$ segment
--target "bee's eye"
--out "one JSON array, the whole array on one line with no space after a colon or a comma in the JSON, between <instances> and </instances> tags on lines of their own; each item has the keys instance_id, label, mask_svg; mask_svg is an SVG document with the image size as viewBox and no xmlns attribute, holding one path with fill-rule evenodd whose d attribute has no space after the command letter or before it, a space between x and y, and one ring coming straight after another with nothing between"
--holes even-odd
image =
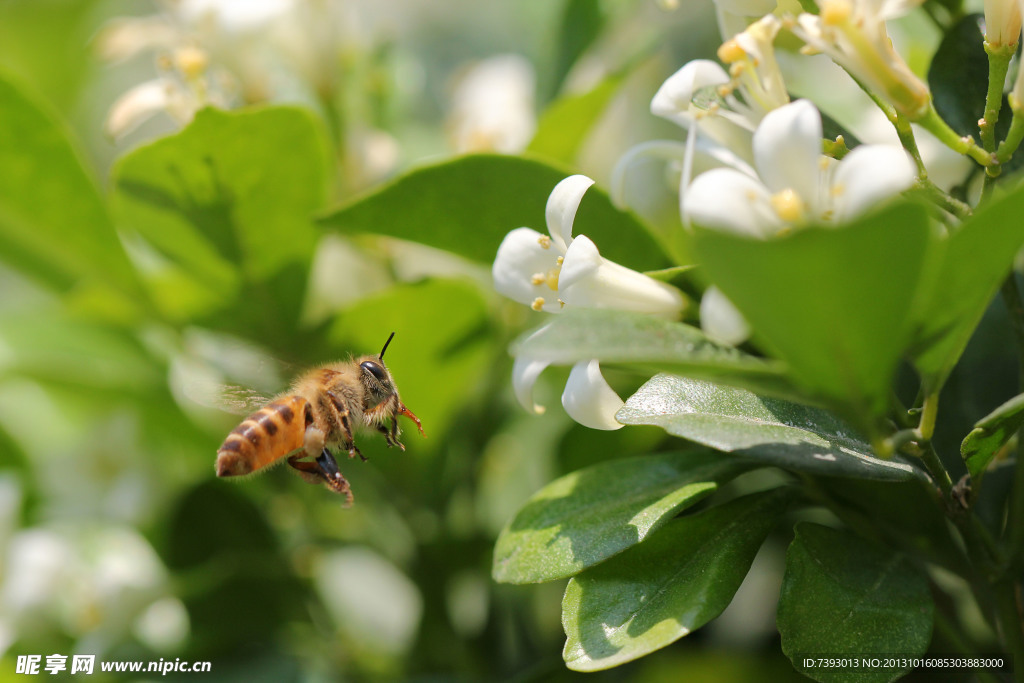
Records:
<instances>
[{"instance_id":1,"label":"bee's eye","mask_svg":"<svg viewBox=\"0 0 1024 683\"><path fill-rule=\"evenodd\" d=\"M383 383L387 381L387 375L385 369L380 365L372 361L365 361L360 364L363 369L373 375L378 381Z\"/></svg>"}]
</instances>

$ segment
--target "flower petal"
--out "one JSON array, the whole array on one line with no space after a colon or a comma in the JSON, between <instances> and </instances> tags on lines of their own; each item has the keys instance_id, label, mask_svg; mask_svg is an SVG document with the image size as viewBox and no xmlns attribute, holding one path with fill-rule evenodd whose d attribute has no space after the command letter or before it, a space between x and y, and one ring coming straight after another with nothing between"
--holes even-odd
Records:
<instances>
[{"instance_id":1,"label":"flower petal","mask_svg":"<svg viewBox=\"0 0 1024 683\"><path fill-rule=\"evenodd\" d=\"M788 189L794 190L815 214L819 213L820 203L819 198L820 158L822 154L822 124L820 114L815 106L807 100L798 100L766 114L758 127L753 139L755 165L761 178L769 190L775 193Z\"/></svg>"},{"instance_id":2,"label":"flower petal","mask_svg":"<svg viewBox=\"0 0 1024 683\"><path fill-rule=\"evenodd\" d=\"M156 79L141 83L119 97L112 106L107 117L105 128L108 135L116 139L132 131L153 115L161 111L168 111L171 106L171 82L160 79Z\"/></svg>"},{"instance_id":3,"label":"flower petal","mask_svg":"<svg viewBox=\"0 0 1024 683\"><path fill-rule=\"evenodd\" d=\"M692 60L685 65L666 80L656 93L651 102L651 112L655 115L668 119L684 127L688 127L692 117L690 110L691 101L695 92L703 87L728 83L730 79L725 70L716 62L709 60Z\"/></svg>"},{"instance_id":4,"label":"flower petal","mask_svg":"<svg viewBox=\"0 0 1024 683\"><path fill-rule=\"evenodd\" d=\"M562 396L562 403L568 415L577 422L592 429L615 430L624 426L615 420L614 416L625 403L610 387L601 374L598 360L578 362L572 369Z\"/></svg>"},{"instance_id":5,"label":"flower petal","mask_svg":"<svg viewBox=\"0 0 1024 683\"><path fill-rule=\"evenodd\" d=\"M539 414L545 413L545 408L536 404L533 400L533 388L539 375L549 364L548 362L534 359L529 357L517 357L514 362L512 373L513 389L516 397L520 404L527 410Z\"/></svg>"},{"instance_id":6,"label":"flower petal","mask_svg":"<svg viewBox=\"0 0 1024 683\"><path fill-rule=\"evenodd\" d=\"M916 176L916 169L911 157L900 147L884 145L860 145L839 162L832 180L831 188L834 204L834 218L836 222L849 221L883 200L898 194L912 185Z\"/></svg>"},{"instance_id":7,"label":"flower petal","mask_svg":"<svg viewBox=\"0 0 1024 683\"><path fill-rule=\"evenodd\" d=\"M585 234L576 237L566 253L559 279L559 298L568 305L592 308L604 308L633 311L676 318L683 307L683 298L678 290L643 274L601 257L595 244Z\"/></svg>"},{"instance_id":8,"label":"flower petal","mask_svg":"<svg viewBox=\"0 0 1024 683\"><path fill-rule=\"evenodd\" d=\"M715 341L735 346L746 340L750 334L750 329L748 324L741 314L727 297L716 286L711 286L703 294L700 305L700 321L702 329L708 337Z\"/></svg>"},{"instance_id":9,"label":"flower petal","mask_svg":"<svg viewBox=\"0 0 1024 683\"><path fill-rule=\"evenodd\" d=\"M578 208L584 194L595 182L586 176L577 174L566 178L557 184L550 195L546 205L546 222L552 241L559 246L560 253L564 253L572 239L572 232L573 222Z\"/></svg>"},{"instance_id":10,"label":"flower petal","mask_svg":"<svg viewBox=\"0 0 1024 683\"><path fill-rule=\"evenodd\" d=\"M718 168L699 175L686 190L684 206L684 223L719 228L740 234L758 237L771 237L784 225L771 205L771 195L760 181L733 169Z\"/></svg>"},{"instance_id":11,"label":"flower petal","mask_svg":"<svg viewBox=\"0 0 1024 683\"><path fill-rule=\"evenodd\" d=\"M500 293L523 304L534 306L549 312L558 312L561 307L557 300L557 292L550 287L547 280L537 284L532 283L534 275L546 276L556 265L556 260L563 252L558 251L546 236L530 228L522 227L511 231L506 235L498 249L492 269L492 273L495 289ZM543 306L535 306L538 299L543 299Z\"/></svg>"}]
</instances>

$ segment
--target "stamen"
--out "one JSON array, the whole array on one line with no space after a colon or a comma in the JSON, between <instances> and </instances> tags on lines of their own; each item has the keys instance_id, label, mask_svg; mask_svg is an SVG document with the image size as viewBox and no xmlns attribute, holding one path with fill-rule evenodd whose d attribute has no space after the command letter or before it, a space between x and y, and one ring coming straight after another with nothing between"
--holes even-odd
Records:
<instances>
[{"instance_id":1,"label":"stamen","mask_svg":"<svg viewBox=\"0 0 1024 683\"><path fill-rule=\"evenodd\" d=\"M853 8L848 0L823 0L820 4L820 16L823 24L827 26L836 26L845 22L853 12Z\"/></svg>"},{"instance_id":2,"label":"stamen","mask_svg":"<svg viewBox=\"0 0 1024 683\"><path fill-rule=\"evenodd\" d=\"M542 284L546 281L546 275L543 273L537 272L539 273L534 273L531 277L531 285L538 286Z\"/></svg>"},{"instance_id":3,"label":"stamen","mask_svg":"<svg viewBox=\"0 0 1024 683\"><path fill-rule=\"evenodd\" d=\"M551 238L546 235L542 235L538 238L538 242L543 249L549 249L551 245Z\"/></svg>"},{"instance_id":4,"label":"stamen","mask_svg":"<svg viewBox=\"0 0 1024 683\"><path fill-rule=\"evenodd\" d=\"M783 220L789 223L795 223L802 219L804 212L804 203L798 194L793 189L785 189L771 197L771 205L779 217Z\"/></svg>"},{"instance_id":5,"label":"stamen","mask_svg":"<svg viewBox=\"0 0 1024 683\"><path fill-rule=\"evenodd\" d=\"M542 297L537 297L531 304L531 308L536 311L541 311L545 303L545 299Z\"/></svg>"},{"instance_id":6,"label":"stamen","mask_svg":"<svg viewBox=\"0 0 1024 683\"><path fill-rule=\"evenodd\" d=\"M553 291L557 291L559 278L560 268L556 267L549 270L546 278L546 282L549 288Z\"/></svg>"},{"instance_id":7,"label":"stamen","mask_svg":"<svg viewBox=\"0 0 1024 683\"><path fill-rule=\"evenodd\" d=\"M564 260L564 256L558 256L556 259L556 265L560 267L563 264Z\"/></svg>"},{"instance_id":8,"label":"stamen","mask_svg":"<svg viewBox=\"0 0 1024 683\"><path fill-rule=\"evenodd\" d=\"M720 46L717 51L718 58L725 64L731 64L745 59L746 53L735 39L729 39Z\"/></svg>"}]
</instances>

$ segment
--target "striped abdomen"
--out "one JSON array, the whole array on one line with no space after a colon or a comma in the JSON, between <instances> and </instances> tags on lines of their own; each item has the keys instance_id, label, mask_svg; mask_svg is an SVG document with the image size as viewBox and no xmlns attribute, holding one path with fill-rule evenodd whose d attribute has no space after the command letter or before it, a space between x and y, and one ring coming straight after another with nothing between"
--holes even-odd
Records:
<instances>
[{"instance_id":1,"label":"striped abdomen","mask_svg":"<svg viewBox=\"0 0 1024 683\"><path fill-rule=\"evenodd\" d=\"M307 401L297 394L276 399L248 417L230 433L218 451L216 465L217 476L244 475L262 468L302 447L305 438Z\"/></svg>"}]
</instances>

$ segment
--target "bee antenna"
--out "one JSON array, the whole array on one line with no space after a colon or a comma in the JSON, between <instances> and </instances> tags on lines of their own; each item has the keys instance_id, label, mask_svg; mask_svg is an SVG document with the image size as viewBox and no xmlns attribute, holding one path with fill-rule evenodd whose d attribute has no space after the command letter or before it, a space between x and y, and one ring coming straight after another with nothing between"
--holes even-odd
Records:
<instances>
[{"instance_id":1,"label":"bee antenna","mask_svg":"<svg viewBox=\"0 0 1024 683\"><path fill-rule=\"evenodd\" d=\"M387 348L395 334L395 332L392 332L388 339L385 343L379 356L379 359L382 360L385 352Z\"/></svg>"}]
</instances>

